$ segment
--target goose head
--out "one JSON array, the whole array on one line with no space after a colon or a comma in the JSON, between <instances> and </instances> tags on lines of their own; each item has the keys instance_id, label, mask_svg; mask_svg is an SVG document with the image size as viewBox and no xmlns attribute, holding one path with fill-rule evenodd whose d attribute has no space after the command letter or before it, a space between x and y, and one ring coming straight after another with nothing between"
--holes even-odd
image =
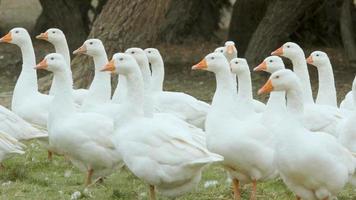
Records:
<instances>
[{"instance_id":1,"label":"goose head","mask_svg":"<svg viewBox=\"0 0 356 200\"><path fill-rule=\"evenodd\" d=\"M211 53L209 54L197 64L196 63L193 67L192 65L192 70L205 70L210 71L216 73L221 72L219 71L229 70L229 64L226 58L223 54L219 53Z\"/></svg>"},{"instance_id":2,"label":"goose head","mask_svg":"<svg viewBox=\"0 0 356 200\"><path fill-rule=\"evenodd\" d=\"M263 62L256 67L255 66L254 71L264 71L272 74L273 73L279 70L284 69L285 69L285 66L283 61L280 57L276 56L270 56L266 58L265 58Z\"/></svg>"},{"instance_id":3,"label":"goose head","mask_svg":"<svg viewBox=\"0 0 356 200\"><path fill-rule=\"evenodd\" d=\"M140 67L145 65L149 63L148 60L148 59L143 49L134 47L135 48L130 48L125 51L125 53L130 55L135 58L135 59L137 63Z\"/></svg>"},{"instance_id":4,"label":"goose head","mask_svg":"<svg viewBox=\"0 0 356 200\"><path fill-rule=\"evenodd\" d=\"M231 72L235 74L242 74L248 72L249 72L249 67L246 59L242 58L235 58L231 60L230 63Z\"/></svg>"},{"instance_id":5,"label":"goose head","mask_svg":"<svg viewBox=\"0 0 356 200\"><path fill-rule=\"evenodd\" d=\"M63 66L66 66L66 63L64 58L61 54L57 53L53 53L46 55L44 59L39 63L36 65L35 69L45 69L45 70L53 72L53 73L65 71L67 69Z\"/></svg>"},{"instance_id":6,"label":"goose head","mask_svg":"<svg viewBox=\"0 0 356 200\"><path fill-rule=\"evenodd\" d=\"M288 69L284 69L277 71L272 74L269 79L258 92L258 94L271 93L269 92L276 91L287 91L293 89L300 84L297 77L294 73L294 72Z\"/></svg>"},{"instance_id":7,"label":"goose head","mask_svg":"<svg viewBox=\"0 0 356 200\"><path fill-rule=\"evenodd\" d=\"M134 57L128 54L124 53L115 53L112 58L101 70L102 71L108 71L112 73L127 75L131 73L135 73L135 72L139 71L139 67Z\"/></svg>"},{"instance_id":8,"label":"goose head","mask_svg":"<svg viewBox=\"0 0 356 200\"><path fill-rule=\"evenodd\" d=\"M49 29L43 33L40 34L35 37L38 39L45 40L53 44L54 44L65 41L66 39L64 34L60 29L56 28L51 28Z\"/></svg>"},{"instance_id":9,"label":"goose head","mask_svg":"<svg viewBox=\"0 0 356 200\"><path fill-rule=\"evenodd\" d=\"M222 53L223 55L225 48L226 47L219 47L215 49L214 52L215 53Z\"/></svg>"},{"instance_id":10,"label":"goose head","mask_svg":"<svg viewBox=\"0 0 356 200\"><path fill-rule=\"evenodd\" d=\"M291 59L296 58L298 58L298 56L303 56L304 58L304 53L302 49L298 44L291 42L286 42L286 43L282 45L282 46L271 53L271 55L280 56L286 57Z\"/></svg>"},{"instance_id":11,"label":"goose head","mask_svg":"<svg viewBox=\"0 0 356 200\"><path fill-rule=\"evenodd\" d=\"M158 62L158 61L162 60L162 57L159 51L157 50L159 49L152 48L148 48L144 50L145 53L147 57L149 62L152 63Z\"/></svg>"},{"instance_id":12,"label":"goose head","mask_svg":"<svg viewBox=\"0 0 356 200\"><path fill-rule=\"evenodd\" d=\"M310 54L310 55L306 60L308 64L315 66L318 68L325 66L326 63L330 62L328 55L324 52L320 51L315 51Z\"/></svg>"},{"instance_id":13,"label":"goose head","mask_svg":"<svg viewBox=\"0 0 356 200\"><path fill-rule=\"evenodd\" d=\"M73 50L73 54L85 54L91 56L95 56L99 55L103 52L105 52L105 49L103 43L98 39L87 39L83 44L83 45L74 51Z\"/></svg>"},{"instance_id":14,"label":"goose head","mask_svg":"<svg viewBox=\"0 0 356 200\"><path fill-rule=\"evenodd\" d=\"M0 37L0 42L3 42L15 44L19 46L20 46L28 41L32 41L31 40L30 36L27 30L23 28L12 28L7 34L1 38Z\"/></svg>"},{"instance_id":15,"label":"goose head","mask_svg":"<svg viewBox=\"0 0 356 200\"><path fill-rule=\"evenodd\" d=\"M227 61L231 61L232 59L237 57L237 50L235 46L235 43L232 41L226 41L225 44L224 53L225 57L229 60Z\"/></svg>"}]
</instances>

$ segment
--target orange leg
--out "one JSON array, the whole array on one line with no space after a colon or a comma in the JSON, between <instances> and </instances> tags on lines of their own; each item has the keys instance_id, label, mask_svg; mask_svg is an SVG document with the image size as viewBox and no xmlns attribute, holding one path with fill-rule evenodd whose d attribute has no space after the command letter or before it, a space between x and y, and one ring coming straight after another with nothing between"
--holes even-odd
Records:
<instances>
[{"instance_id":1,"label":"orange leg","mask_svg":"<svg viewBox=\"0 0 356 200\"><path fill-rule=\"evenodd\" d=\"M53 154L54 153L48 150L48 160L51 161L52 161Z\"/></svg>"},{"instance_id":2,"label":"orange leg","mask_svg":"<svg viewBox=\"0 0 356 200\"><path fill-rule=\"evenodd\" d=\"M85 181L85 186L87 186L91 184L91 181L94 170L93 169L89 169L87 172L86 183Z\"/></svg>"},{"instance_id":3,"label":"orange leg","mask_svg":"<svg viewBox=\"0 0 356 200\"><path fill-rule=\"evenodd\" d=\"M241 198L240 187L238 179L234 178L232 179L233 183L232 181L233 186L234 198L236 200L240 200Z\"/></svg>"},{"instance_id":4,"label":"orange leg","mask_svg":"<svg viewBox=\"0 0 356 200\"><path fill-rule=\"evenodd\" d=\"M252 185L252 189L251 193L250 200L256 200L256 196L257 186L257 181L255 180L253 180Z\"/></svg>"},{"instance_id":5,"label":"orange leg","mask_svg":"<svg viewBox=\"0 0 356 200\"><path fill-rule=\"evenodd\" d=\"M149 185L150 199L151 200L156 200L155 187L156 186L150 185Z\"/></svg>"}]
</instances>

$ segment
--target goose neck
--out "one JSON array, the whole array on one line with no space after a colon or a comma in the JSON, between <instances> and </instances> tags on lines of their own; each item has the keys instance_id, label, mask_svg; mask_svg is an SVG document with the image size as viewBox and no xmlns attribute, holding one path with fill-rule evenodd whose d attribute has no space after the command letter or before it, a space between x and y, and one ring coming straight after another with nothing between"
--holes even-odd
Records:
<instances>
[{"instance_id":1,"label":"goose neck","mask_svg":"<svg viewBox=\"0 0 356 200\"><path fill-rule=\"evenodd\" d=\"M144 98L145 100L144 93L144 86L143 79L139 71L136 72L138 73L131 73L125 76L122 76L127 80L126 83L127 91L125 100L123 101L124 107L125 107L129 110L132 115L140 116L140 117L144 115Z\"/></svg>"},{"instance_id":2,"label":"goose neck","mask_svg":"<svg viewBox=\"0 0 356 200\"><path fill-rule=\"evenodd\" d=\"M125 99L127 91L126 81L126 77L120 74L119 73L117 85L112 98L112 102L115 103L122 103Z\"/></svg>"},{"instance_id":3,"label":"goose neck","mask_svg":"<svg viewBox=\"0 0 356 200\"><path fill-rule=\"evenodd\" d=\"M253 100L252 93L252 86L250 72L242 72L244 73L239 73L237 74L238 86L238 91L237 95L240 100L252 101Z\"/></svg>"},{"instance_id":4,"label":"goose neck","mask_svg":"<svg viewBox=\"0 0 356 200\"><path fill-rule=\"evenodd\" d=\"M295 116L300 116L303 114L304 110L304 105L303 101L302 96L301 97L302 92L300 88L295 87L286 91L287 105L287 111Z\"/></svg>"},{"instance_id":5,"label":"goose neck","mask_svg":"<svg viewBox=\"0 0 356 200\"><path fill-rule=\"evenodd\" d=\"M152 89L154 92L158 91L158 92L163 90L164 74L165 73L164 68L164 63L162 58L161 57L156 60L152 62L151 61L152 77Z\"/></svg>"},{"instance_id":6,"label":"goose neck","mask_svg":"<svg viewBox=\"0 0 356 200\"><path fill-rule=\"evenodd\" d=\"M319 81L318 92L316 102L320 104L328 105L336 107L337 105L337 101L334 77L331 64L329 60L328 62L324 63L324 67L318 67L318 73Z\"/></svg>"},{"instance_id":7,"label":"goose neck","mask_svg":"<svg viewBox=\"0 0 356 200\"><path fill-rule=\"evenodd\" d=\"M151 72L149 66L148 60L145 61L140 63L139 63L141 74L143 79L144 87L144 100L145 98L144 106L145 116L148 117L153 117L154 106L153 103L154 103L152 95L151 80ZM129 81L130 80L127 80L127 84Z\"/></svg>"},{"instance_id":8,"label":"goose neck","mask_svg":"<svg viewBox=\"0 0 356 200\"><path fill-rule=\"evenodd\" d=\"M299 54L292 58L291 59L293 66L293 70L301 81L302 86L303 90L303 96L304 102L311 103L315 102L313 100L309 74L305 58L304 52L300 52Z\"/></svg>"},{"instance_id":9,"label":"goose neck","mask_svg":"<svg viewBox=\"0 0 356 200\"><path fill-rule=\"evenodd\" d=\"M215 107L221 109L226 109L231 111L231 109L234 104L234 102L237 98L236 90L235 90L232 77L230 72L227 70L225 71L221 70L217 72L215 72L216 82L216 90L213 99L212 103L212 107Z\"/></svg>"},{"instance_id":10,"label":"goose neck","mask_svg":"<svg viewBox=\"0 0 356 200\"><path fill-rule=\"evenodd\" d=\"M70 55L69 48L67 44L67 42L65 38L64 37L61 41L55 42L53 43L56 53L57 53L61 54L64 58L67 64L69 71L71 71L71 60Z\"/></svg>"}]
</instances>

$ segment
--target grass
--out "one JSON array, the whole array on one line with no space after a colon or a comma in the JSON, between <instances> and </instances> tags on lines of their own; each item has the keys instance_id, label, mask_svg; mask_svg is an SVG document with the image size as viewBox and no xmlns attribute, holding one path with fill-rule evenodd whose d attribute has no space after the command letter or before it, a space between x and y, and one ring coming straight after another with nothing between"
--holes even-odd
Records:
<instances>
[{"instance_id":1,"label":"grass","mask_svg":"<svg viewBox=\"0 0 356 200\"><path fill-rule=\"evenodd\" d=\"M84 175L61 157L55 156L52 162L48 162L46 152L41 146L34 141L26 143L28 147L25 155L16 156L3 162L6 168L0 174L0 200L49 200L53 199L60 200L66 200L71 199L72 195L77 191L81 193L80 199L102 199L115 200L148 199L147 186L126 169L124 169L108 177L103 183L94 185L86 189L83 187ZM217 165L211 165L204 171L202 180L196 190L181 197L176 200L225 200L232 199L230 184L227 180L225 171ZM275 200L286 200L295 199L293 194L284 186L283 182L278 180L258 184L258 199ZM337 196L339 200L352 200L356 199L356 191L349 186ZM248 199L250 192L250 185L245 185L242 189L242 193L243 199ZM207 181L218 180L218 184L205 188L204 185ZM159 199L166 200L167 198L159 196Z\"/></svg>"}]
</instances>

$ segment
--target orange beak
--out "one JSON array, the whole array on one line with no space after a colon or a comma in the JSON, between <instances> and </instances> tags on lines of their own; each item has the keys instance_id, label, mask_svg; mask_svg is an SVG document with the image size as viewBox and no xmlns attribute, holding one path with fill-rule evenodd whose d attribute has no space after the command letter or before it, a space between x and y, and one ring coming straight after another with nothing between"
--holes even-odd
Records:
<instances>
[{"instance_id":1,"label":"orange beak","mask_svg":"<svg viewBox=\"0 0 356 200\"><path fill-rule=\"evenodd\" d=\"M267 69L267 63L264 61L252 70L257 71L266 71Z\"/></svg>"},{"instance_id":2,"label":"orange beak","mask_svg":"<svg viewBox=\"0 0 356 200\"><path fill-rule=\"evenodd\" d=\"M258 90L258 94L261 95L259 94L269 93L274 90L273 89L272 81L269 79L265 84L263 87Z\"/></svg>"},{"instance_id":3,"label":"orange beak","mask_svg":"<svg viewBox=\"0 0 356 200\"><path fill-rule=\"evenodd\" d=\"M282 56L284 52L283 51L283 47L281 47L277 49L271 53L271 55L280 56Z\"/></svg>"},{"instance_id":4,"label":"orange beak","mask_svg":"<svg viewBox=\"0 0 356 200\"><path fill-rule=\"evenodd\" d=\"M311 55L306 59L306 60L308 64L313 64L313 59Z\"/></svg>"},{"instance_id":5,"label":"orange beak","mask_svg":"<svg viewBox=\"0 0 356 200\"><path fill-rule=\"evenodd\" d=\"M48 40L48 34L49 33L45 32L43 33L42 33L36 36L37 39Z\"/></svg>"},{"instance_id":6,"label":"orange beak","mask_svg":"<svg viewBox=\"0 0 356 200\"><path fill-rule=\"evenodd\" d=\"M116 72L115 71L114 59L113 61L113 59L105 65L100 71L108 71L112 73Z\"/></svg>"},{"instance_id":7,"label":"orange beak","mask_svg":"<svg viewBox=\"0 0 356 200\"><path fill-rule=\"evenodd\" d=\"M10 31L9 33L8 33L4 36L1 38L0 37L0 42L5 42L10 43L12 40L12 35Z\"/></svg>"},{"instance_id":8,"label":"orange beak","mask_svg":"<svg viewBox=\"0 0 356 200\"><path fill-rule=\"evenodd\" d=\"M83 45L77 49L74 51L73 50L73 54L86 54L87 50L86 46L84 45Z\"/></svg>"},{"instance_id":9,"label":"orange beak","mask_svg":"<svg viewBox=\"0 0 356 200\"><path fill-rule=\"evenodd\" d=\"M206 70L208 66L207 65L206 59L204 59L206 58L202 59L199 63L192 66L192 70L198 70L198 69L202 70Z\"/></svg>"},{"instance_id":10,"label":"orange beak","mask_svg":"<svg viewBox=\"0 0 356 200\"><path fill-rule=\"evenodd\" d=\"M233 45L228 45L227 48L227 52L228 54L232 54L234 52L235 48L235 46Z\"/></svg>"},{"instance_id":11,"label":"orange beak","mask_svg":"<svg viewBox=\"0 0 356 200\"><path fill-rule=\"evenodd\" d=\"M48 66L46 58L45 60L44 58L41 62L36 65L35 69L47 69Z\"/></svg>"}]
</instances>

